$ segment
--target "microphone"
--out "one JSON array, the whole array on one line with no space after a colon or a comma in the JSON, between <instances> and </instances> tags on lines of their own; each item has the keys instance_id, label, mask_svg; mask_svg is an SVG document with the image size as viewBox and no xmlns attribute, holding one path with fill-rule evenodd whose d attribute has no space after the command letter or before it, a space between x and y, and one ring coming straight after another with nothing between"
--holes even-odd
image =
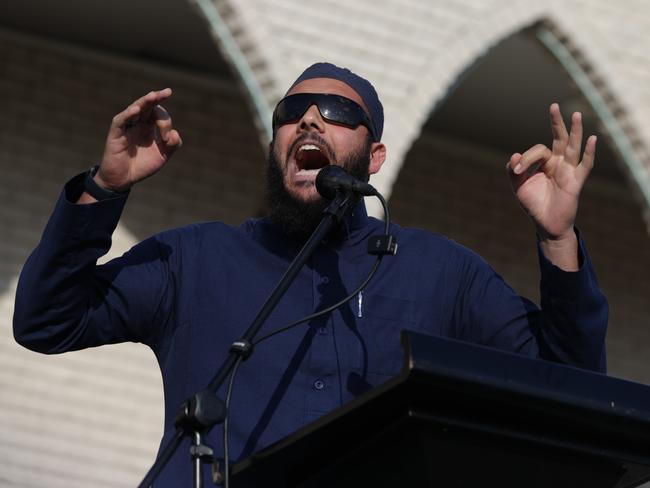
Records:
<instances>
[{"instance_id":1,"label":"microphone","mask_svg":"<svg viewBox=\"0 0 650 488\"><path fill-rule=\"evenodd\" d=\"M373 186L358 179L351 175L341 167L336 165L328 165L320 170L316 178L316 188L319 194L327 199L334 199L339 192L353 192L365 196L372 196L377 195L377 191Z\"/></svg>"}]
</instances>

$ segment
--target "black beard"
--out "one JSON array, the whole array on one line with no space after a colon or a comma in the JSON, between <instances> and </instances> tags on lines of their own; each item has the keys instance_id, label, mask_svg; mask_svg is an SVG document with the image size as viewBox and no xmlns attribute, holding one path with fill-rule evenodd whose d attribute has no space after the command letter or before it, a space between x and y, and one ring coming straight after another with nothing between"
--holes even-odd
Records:
<instances>
[{"instance_id":1,"label":"black beard","mask_svg":"<svg viewBox=\"0 0 650 488\"><path fill-rule=\"evenodd\" d=\"M322 198L311 201L303 201L292 196L285 187L282 169L275 153L274 143L272 141L267 162L266 181L266 199L269 218L280 227L287 236L302 242L306 241L319 224L323 216L323 212L330 202ZM353 176L367 183L369 176L370 152L372 142L369 136L361 149L352 153L343 161L339 165L345 169Z\"/></svg>"}]
</instances>

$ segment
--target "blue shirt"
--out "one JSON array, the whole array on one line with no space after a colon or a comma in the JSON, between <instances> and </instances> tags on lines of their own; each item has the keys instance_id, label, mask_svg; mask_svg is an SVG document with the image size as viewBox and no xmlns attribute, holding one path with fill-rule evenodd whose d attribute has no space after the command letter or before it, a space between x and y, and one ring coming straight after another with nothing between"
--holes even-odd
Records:
<instances>
[{"instance_id":1,"label":"blue shirt","mask_svg":"<svg viewBox=\"0 0 650 488\"><path fill-rule=\"evenodd\" d=\"M239 459L275 441L397 374L401 367L399 332L403 328L467 341L601 371L605 369L604 343L608 304L599 289L587 253L580 241L580 271L565 273L540 255L542 310L515 293L478 255L440 235L392 225L391 231L400 246L397 255L384 258L374 279L356 298L329 315L298 326L258 345L252 357L241 366L235 385L231 409L231 454ZM56 353L116 342L135 341L150 345L160 365L164 386L167 436L173 431L174 414L183 400L205 387L223 360L231 343L240 338L300 248L267 219L253 219L236 228L220 223L203 223L167 231L141 242L123 256L97 267L96 259L107 252L126 198L118 198L87 205L77 205L79 176L67 184L39 243L22 270L16 297L14 328L16 339L25 346L44 353ZM338 301L361 283L376 260L366 252L368 236L383 234L383 222L368 217L361 203L346 220L344 229L321 244L262 329L262 334ZM185 444L168 465L158 486L190 486L191 466ZM221 456L221 426L215 427L205 440Z\"/></svg>"}]
</instances>

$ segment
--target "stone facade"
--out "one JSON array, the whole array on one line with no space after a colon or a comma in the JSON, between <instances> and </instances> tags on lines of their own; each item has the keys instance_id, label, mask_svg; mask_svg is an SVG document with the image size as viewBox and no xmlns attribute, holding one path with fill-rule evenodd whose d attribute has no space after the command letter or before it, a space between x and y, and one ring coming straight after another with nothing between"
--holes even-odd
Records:
<instances>
[{"instance_id":1,"label":"stone facade","mask_svg":"<svg viewBox=\"0 0 650 488\"><path fill-rule=\"evenodd\" d=\"M133 98L153 88L170 85L176 91L168 106L184 138L184 148L161 174L134 189L115 238L112 256L156 231L194 221L218 219L235 224L262 211L262 180L265 152L247 102L233 78L217 77L38 38L4 29L0 33L0 82L4 104L0 114L0 194L5 204L0 210L0 353L0 486L118 487L135 485L154 458L162 424L161 380L152 353L138 344L111 346L54 357L36 355L17 346L10 335L13 298L19 268L33 248L64 181L99 159L109 118ZM305 65L323 59L355 69L373 81L382 97L386 112L385 141L389 148L389 163L373 183L390 196L396 221L442 232L480 252L523 294L536 298L534 235L512 199L502 167L508 155L493 148L472 145L428 131L425 124L464 71L506 37L541 20L554 28L578 57L609 104L647 170L650 139L650 7L640 0L618 4L602 0L490 1L469 0L320 2L291 0L218 0L214 1L261 86L260 94L271 106ZM613 308L609 344L611 373L639 381L650 382L650 369L643 350L649 346L650 244L641 214L646 208L635 186L646 184L643 174L631 182L624 166L613 180L595 177L586 188L579 221Z\"/></svg>"}]
</instances>

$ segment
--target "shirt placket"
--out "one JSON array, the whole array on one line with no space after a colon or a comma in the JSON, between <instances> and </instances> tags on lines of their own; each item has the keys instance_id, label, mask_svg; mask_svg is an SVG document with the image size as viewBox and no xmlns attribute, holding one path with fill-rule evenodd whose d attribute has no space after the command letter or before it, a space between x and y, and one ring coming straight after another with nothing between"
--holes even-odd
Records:
<instances>
[{"instance_id":1,"label":"shirt placket","mask_svg":"<svg viewBox=\"0 0 650 488\"><path fill-rule=\"evenodd\" d=\"M311 321L310 326L316 328L313 338L308 359L308 383L306 405L306 421L311 421L338 407L341 401L340 372L340 360L336 346L335 335L338 312L334 311L324 317ZM335 274L338 268L335 258L328 252L318 252L313 256L312 280L314 303L314 309L320 309L333 303L338 299L337 289L341 287L340 278Z\"/></svg>"}]
</instances>

